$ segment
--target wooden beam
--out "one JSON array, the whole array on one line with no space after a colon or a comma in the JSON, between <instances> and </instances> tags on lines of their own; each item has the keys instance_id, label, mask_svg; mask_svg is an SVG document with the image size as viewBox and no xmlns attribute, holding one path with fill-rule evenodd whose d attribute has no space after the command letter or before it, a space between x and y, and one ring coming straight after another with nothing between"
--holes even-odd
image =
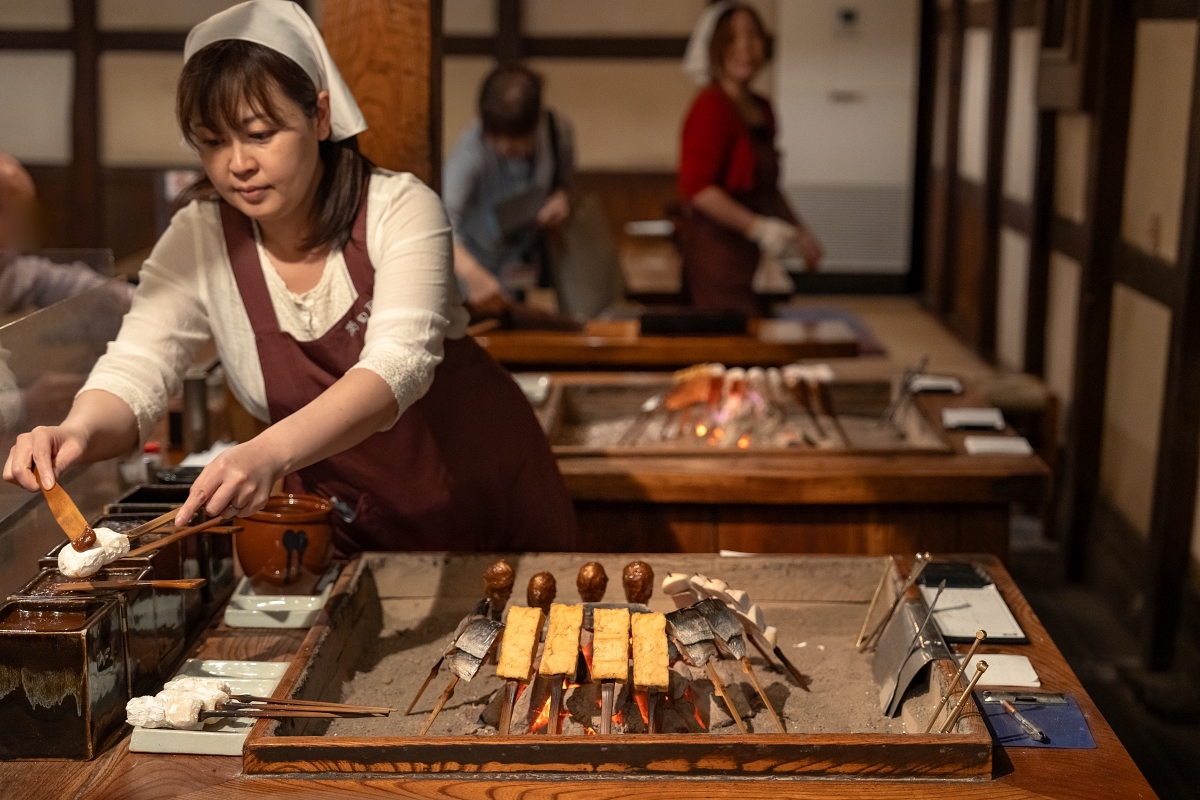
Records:
<instances>
[{"instance_id":1,"label":"wooden beam","mask_svg":"<svg viewBox=\"0 0 1200 800\"><path fill-rule=\"evenodd\" d=\"M1031 374L1043 377L1045 365L1045 341L1048 307L1049 270L1054 217L1054 189L1055 183L1057 112L1039 110L1037 124L1037 151L1035 157L1034 193L1031 211L1030 253L1026 300L1026 324L1024 370Z\"/></svg>"},{"instance_id":2,"label":"wooden beam","mask_svg":"<svg viewBox=\"0 0 1200 800\"><path fill-rule=\"evenodd\" d=\"M502 63L519 61L524 56L522 34L522 0L498 0L496 4L497 16L497 35L495 39L495 56Z\"/></svg>"},{"instance_id":3,"label":"wooden beam","mask_svg":"<svg viewBox=\"0 0 1200 800\"><path fill-rule=\"evenodd\" d=\"M1200 4L1195 0L1135 0L1135 16L1139 19L1193 19L1197 17L1200 10Z\"/></svg>"},{"instance_id":4,"label":"wooden beam","mask_svg":"<svg viewBox=\"0 0 1200 800\"><path fill-rule=\"evenodd\" d=\"M944 316L952 309L956 290L955 274L958 258L959 227L958 222L958 160L962 87L966 0L952 0L950 9L941 11L940 29L949 33L950 43L946 120L945 154L943 172L944 218L942 228L942 261L940 286L933 287L930 296L934 303L935 310Z\"/></svg>"},{"instance_id":5,"label":"wooden beam","mask_svg":"<svg viewBox=\"0 0 1200 800\"><path fill-rule=\"evenodd\" d=\"M463 36L443 36L443 50L445 56L494 56L496 49L495 37L487 36Z\"/></svg>"},{"instance_id":6,"label":"wooden beam","mask_svg":"<svg viewBox=\"0 0 1200 800\"><path fill-rule=\"evenodd\" d=\"M1088 233L1087 226L1065 217L1055 216L1051 224L1051 249L1061 252L1082 264L1087 261Z\"/></svg>"},{"instance_id":7,"label":"wooden beam","mask_svg":"<svg viewBox=\"0 0 1200 800\"><path fill-rule=\"evenodd\" d=\"M1031 203L1025 203L1003 195L1000 199L999 212L1001 225L1017 231L1027 236L1031 236L1033 229L1033 207Z\"/></svg>"},{"instance_id":8,"label":"wooden beam","mask_svg":"<svg viewBox=\"0 0 1200 800\"><path fill-rule=\"evenodd\" d=\"M125 50L182 52L188 35L188 31L151 31L104 31L99 33L101 50Z\"/></svg>"},{"instance_id":9,"label":"wooden beam","mask_svg":"<svg viewBox=\"0 0 1200 800\"><path fill-rule=\"evenodd\" d=\"M333 59L355 95L370 128L358 137L361 151L379 166L393 170L411 172L431 186L438 187L440 175L440 133L441 115L440 64L441 0L325 0L322 32Z\"/></svg>"},{"instance_id":10,"label":"wooden beam","mask_svg":"<svg viewBox=\"0 0 1200 800\"><path fill-rule=\"evenodd\" d=\"M912 177L913 194L912 215L910 222L910 245L908 283L908 292L921 292L924 288L930 209L932 157L936 101L939 34L939 15L936 0L922 0L920 8L920 27L915 149Z\"/></svg>"},{"instance_id":11,"label":"wooden beam","mask_svg":"<svg viewBox=\"0 0 1200 800\"><path fill-rule=\"evenodd\" d=\"M72 0L73 21L74 81L72 111L72 163L71 196L72 240L76 247L96 247L101 245L101 200L98 111L99 101L98 73L99 39L96 24L96 0Z\"/></svg>"},{"instance_id":12,"label":"wooden beam","mask_svg":"<svg viewBox=\"0 0 1200 800\"><path fill-rule=\"evenodd\" d=\"M56 30L0 30L0 50L71 50L74 45L74 34L69 30L64 31Z\"/></svg>"},{"instance_id":13,"label":"wooden beam","mask_svg":"<svg viewBox=\"0 0 1200 800\"><path fill-rule=\"evenodd\" d=\"M1185 584L1190 563L1198 476L1200 472L1200 287L1200 103L1200 58L1193 64L1193 91L1179 262L1165 269L1169 274L1173 309L1165 391L1160 428L1149 541L1149 566L1145 591L1148 622L1143 651L1144 665L1151 670L1166 670L1174 660L1176 637L1180 621ZM1165 270L1156 264L1156 275Z\"/></svg>"},{"instance_id":14,"label":"wooden beam","mask_svg":"<svg viewBox=\"0 0 1200 800\"><path fill-rule=\"evenodd\" d=\"M999 283L999 245L1001 220L1010 69L1012 0L994 0L990 72L991 78L987 117L987 148L983 197L983 247L980 264L978 307L979 313L976 330L976 348L988 361L994 361L996 345Z\"/></svg>"},{"instance_id":15,"label":"wooden beam","mask_svg":"<svg viewBox=\"0 0 1200 800\"><path fill-rule=\"evenodd\" d=\"M1113 279L1166 306L1176 313L1185 310L1184 295L1186 288L1186 271L1163 259L1147 253L1123 240L1116 245L1113 266Z\"/></svg>"},{"instance_id":16,"label":"wooden beam","mask_svg":"<svg viewBox=\"0 0 1200 800\"><path fill-rule=\"evenodd\" d=\"M1096 114L1089 146L1086 249L1082 273L1073 382L1074 407L1068 431L1066 505L1068 525L1065 551L1068 576L1076 581L1085 577L1089 536L1099 487L1111 311L1113 256L1119 238L1130 111L1136 24L1130 3L1094 3L1089 24L1089 46L1096 51L1093 63L1096 73Z\"/></svg>"}]
</instances>

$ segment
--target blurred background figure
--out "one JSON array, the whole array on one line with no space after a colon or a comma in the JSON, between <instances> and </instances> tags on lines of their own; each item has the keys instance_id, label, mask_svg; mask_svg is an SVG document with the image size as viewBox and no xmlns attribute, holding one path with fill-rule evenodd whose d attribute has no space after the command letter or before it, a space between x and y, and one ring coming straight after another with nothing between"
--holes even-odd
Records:
<instances>
[{"instance_id":1,"label":"blurred background figure","mask_svg":"<svg viewBox=\"0 0 1200 800\"><path fill-rule=\"evenodd\" d=\"M444 166L443 197L454 231L455 271L473 319L500 316L516 300L524 300L530 289L553 284L546 237L562 229L572 211L571 193L575 169L574 132L568 119L542 106L542 79L524 66L512 65L496 68L483 82L479 97L479 118L466 129Z\"/></svg>"},{"instance_id":2,"label":"blurred background figure","mask_svg":"<svg viewBox=\"0 0 1200 800\"><path fill-rule=\"evenodd\" d=\"M44 307L109 282L118 300L128 304L133 292L133 286L101 275L83 263L57 264L46 257L21 254L33 244L33 224L36 196L34 185L29 173L13 158L0 151L0 314L9 314L23 309Z\"/></svg>"},{"instance_id":3,"label":"blurred background figure","mask_svg":"<svg viewBox=\"0 0 1200 800\"><path fill-rule=\"evenodd\" d=\"M766 35L763 23L753 7L721 1L708 7L694 29L685 57L684 70L704 87L695 98L684 122L678 176L678 191L682 202L673 216L683 257L685 289L694 307L709 310L736 310L755 317L766 314L765 302L757 291L790 294L793 286L780 264L803 259L808 270L816 270L822 257L821 244L788 205L779 187L780 168L774 112L768 100L752 91L749 86L766 62Z\"/></svg>"}]
</instances>

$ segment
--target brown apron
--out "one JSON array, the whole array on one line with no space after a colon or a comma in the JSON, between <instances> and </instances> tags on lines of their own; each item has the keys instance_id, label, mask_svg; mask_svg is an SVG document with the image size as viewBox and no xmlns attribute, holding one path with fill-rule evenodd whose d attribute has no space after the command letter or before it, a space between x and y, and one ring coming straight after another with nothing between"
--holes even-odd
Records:
<instances>
[{"instance_id":1,"label":"brown apron","mask_svg":"<svg viewBox=\"0 0 1200 800\"><path fill-rule=\"evenodd\" d=\"M736 310L753 317L763 316L767 312L766 301L752 290L752 282L760 260L759 246L740 233L713 220L689 203L683 203L672 216L682 254L685 291L693 307L705 310ZM755 157L754 190L730 193L731 197L757 214L788 217L779 207L777 188L780 171L778 155L769 129L764 126L749 129Z\"/></svg>"},{"instance_id":2,"label":"brown apron","mask_svg":"<svg viewBox=\"0 0 1200 800\"><path fill-rule=\"evenodd\" d=\"M372 435L358 445L285 477L287 491L313 493L332 500L345 513L333 513L336 549L345 556L365 550L546 551L575 550L577 530L573 507L551 450L526 398L513 380L470 336L444 342L444 358L436 369L431 390L405 411L393 428ZM277 422L311 402L359 361L373 297L374 271L366 250L366 192L343 255L358 296L345 317L317 341L301 342L280 330L265 280L250 219L222 201L222 224L232 269L251 323L262 368L271 423Z\"/></svg>"}]
</instances>

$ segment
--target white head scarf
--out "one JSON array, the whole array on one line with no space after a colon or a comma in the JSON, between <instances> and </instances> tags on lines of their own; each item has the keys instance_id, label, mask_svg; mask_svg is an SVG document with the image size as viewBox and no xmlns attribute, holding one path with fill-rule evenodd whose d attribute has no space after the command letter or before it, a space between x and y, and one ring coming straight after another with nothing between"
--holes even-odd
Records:
<instances>
[{"instance_id":1,"label":"white head scarf","mask_svg":"<svg viewBox=\"0 0 1200 800\"><path fill-rule=\"evenodd\" d=\"M362 132L368 127L352 94L333 61L315 24L299 5L289 0L249 0L212 16L191 30L185 44L184 54L185 62L201 49L217 41L236 39L253 42L275 50L297 63L312 80L318 92L327 90L330 95L331 125L331 141L340 141Z\"/></svg>"},{"instance_id":2,"label":"white head scarf","mask_svg":"<svg viewBox=\"0 0 1200 800\"><path fill-rule=\"evenodd\" d=\"M697 22L690 37L681 68L700 86L708 85L712 78L709 59L709 47L718 21L725 12L734 7L734 3L724 0L707 6Z\"/></svg>"}]
</instances>

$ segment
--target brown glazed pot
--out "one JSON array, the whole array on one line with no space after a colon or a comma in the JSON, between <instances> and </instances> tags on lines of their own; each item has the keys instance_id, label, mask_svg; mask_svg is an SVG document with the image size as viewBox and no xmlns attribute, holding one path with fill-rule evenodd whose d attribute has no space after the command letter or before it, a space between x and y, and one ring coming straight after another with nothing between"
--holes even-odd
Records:
<instances>
[{"instance_id":1,"label":"brown glazed pot","mask_svg":"<svg viewBox=\"0 0 1200 800\"><path fill-rule=\"evenodd\" d=\"M312 495L275 494L271 496L262 510L239 521L244 530L236 535L236 552L245 575L282 586L296 582L302 574L301 566L308 573L321 574L329 565L333 555L332 532L328 519L332 506L325 499Z\"/></svg>"}]
</instances>

